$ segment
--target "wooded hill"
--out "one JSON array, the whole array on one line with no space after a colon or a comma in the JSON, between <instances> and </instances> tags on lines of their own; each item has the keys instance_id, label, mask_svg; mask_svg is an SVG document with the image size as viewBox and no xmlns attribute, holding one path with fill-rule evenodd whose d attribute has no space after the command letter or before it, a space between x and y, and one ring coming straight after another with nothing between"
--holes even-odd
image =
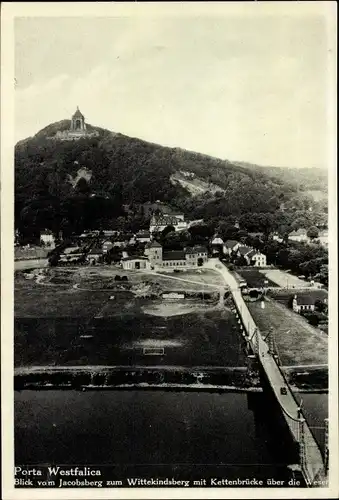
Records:
<instances>
[{"instance_id":1,"label":"wooded hill","mask_svg":"<svg viewBox=\"0 0 339 500\"><path fill-rule=\"evenodd\" d=\"M178 148L169 148L88 125L87 130L97 130L100 136L84 138L74 141L63 141L52 139L56 132L69 129L70 121L65 120L48 126L32 137L19 142L15 148L15 226L26 234L48 228L54 230L75 231L113 224L117 217L124 217L124 205L135 207L148 201L161 200L184 212L188 218L209 220L232 216L238 217L247 213L275 213L281 206L291 210L308 211L311 206L314 214L326 211L326 207L301 191L299 186L293 182L293 175L288 182L270 169L227 161ZM206 191L193 197L179 182L174 182L171 176L177 172L186 172L203 181L220 187L220 192Z\"/></svg>"}]
</instances>

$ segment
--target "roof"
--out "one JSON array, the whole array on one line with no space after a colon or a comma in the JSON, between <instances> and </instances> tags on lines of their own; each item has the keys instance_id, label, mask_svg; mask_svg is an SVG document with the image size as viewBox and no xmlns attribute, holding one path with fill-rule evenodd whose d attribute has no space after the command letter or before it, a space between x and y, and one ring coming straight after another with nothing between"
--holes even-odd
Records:
<instances>
[{"instance_id":1,"label":"roof","mask_svg":"<svg viewBox=\"0 0 339 500\"><path fill-rule=\"evenodd\" d=\"M190 247L185 248L185 253L188 254L205 253L207 253L207 251L206 247L197 245L198 246Z\"/></svg>"},{"instance_id":2,"label":"roof","mask_svg":"<svg viewBox=\"0 0 339 500\"><path fill-rule=\"evenodd\" d=\"M198 246L194 246L193 249L195 252L206 253L207 253L207 249L206 247L197 245Z\"/></svg>"},{"instance_id":3,"label":"roof","mask_svg":"<svg viewBox=\"0 0 339 500\"><path fill-rule=\"evenodd\" d=\"M301 228L295 231L291 231L293 232L289 233L289 236L302 236L307 234L307 233L306 229L303 229Z\"/></svg>"},{"instance_id":4,"label":"roof","mask_svg":"<svg viewBox=\"0 0 339 500\"><path fill-rule=\"evenodd\" d=\"M150 237L150 232L148 231L140 231L134 235L138 238L143 237Z\"/></svg>"},{"instance_id":5,"label":"roof","mask_svg":"<svg viewBox=\"0 0 339 500\"><path fill-rule=\"evenodd\" d=\"M255 255L259 253L259 252L254 251L256 250L251 250L247 255L247 257L251 258Z\"/></svg>"},{"instance_id":6,"label":"roof","mask_svg":"<svg viewBox=\"0 0 339 500\"><path fill-rule=\"evenodd\" d=\"M148 260L148 258L147 257L139 256L128 256L130 257L125 257L120 260L125 261L133 261L144 260Z\"/></svg>"},{"instance_id":7,"label":"roof","mask_svg":"<svg viewBox=\"0 0 339 500\"><path fill-rule=\"evenodd\" d=\"M158 226L167 225L177 225L178 223L178 219L174 216L165 214L161 214L161 215L152 217L151 224Z\"/></svg>"},{"instance_id":8,"label":"roof","mask_svg":"<svg viewBox=\"0 0 339 500\"><path fill-rule=\"evenodd\" d=\"M240 246L238 250L239 251L241 255L245 256L246 255L250 252L251 252L252 249L250 247L244 246Z\"/></svg>"},{"instance_id":9,"label":"roof","mask_svg":"<svg viewBox=\"0 0 339 500\"><path fill-rule=\"evenodd\" d=\"M224 242L223 241L219 236L214 236L212 240L212 244L218 244L223 245Z\"/></svg>"},{"instance_id":10,"label":"roof","mask_svg":"<svg viewBox=\"0 0 339 500\"><path fill-rule=\"evenodd\" d=\"M231 249L235 247L235 246L239 244L239 242L235 240L226 240L225 245L227 248Z\"/></svg>"},{"instance_id":11,"label":"roof","mask_svg":"<svg viewBox=\"0 0 339 500\"><path fill-rule=\"evenodd\" d=\"M98 254L102 254L102 249L100 248L94 247L96 248L92 248L89 253L91 255Z\"/></svg>"},{"instance_id":12,"label":"roof","mask_svg":"<svg viewBox=\"0 0 339 500\"><path fill-rule=\"evenodd\" d=\"M40 234L43 235L53 235L53 232L51 230L47 229L43 230L42 230Z\"/></svg>"},{"instance_id":13,"label":"roof","mask_svg":"<svg viewBox=\"0 0 339 500\"><path fill-rule=\"evenodd\" d=\"M306 294L302 294L304 295L298 295L296 296L298 305L314 305L315 301L317 300L314 296Z\"/></svg>"},{"instance_id":14,"label":"roof","mask_svg":"<svg viewBox=\"0 0 339 500\"><path fill-rule=\"evenodd\" d=\"M80 111L78 107L77 108L77 109L73 116L72 115L73 120L75 118L83 118L84 120L84 117Z\"/></svg>"},{"instance_id":15,"label":"roof","mask_svg":"<svg viewBox=\"0 0 339 500\"><path fill-rule=\"evenodd\" d=\"M155 240L154 240L148 244L147 247L150 248L162 248L162 246Z\"/></svg>"},{"instance_id":16,"label":"roof","mask_svg":"<svg viewBox=\"0 0 339 500\"><path fill-rule=\"evenodd\" d=\"M180 251L165 251L163 254L163 260L186 260L185 257L185 253L186 252L178 250Z\"/></svg>"}]
</instances>

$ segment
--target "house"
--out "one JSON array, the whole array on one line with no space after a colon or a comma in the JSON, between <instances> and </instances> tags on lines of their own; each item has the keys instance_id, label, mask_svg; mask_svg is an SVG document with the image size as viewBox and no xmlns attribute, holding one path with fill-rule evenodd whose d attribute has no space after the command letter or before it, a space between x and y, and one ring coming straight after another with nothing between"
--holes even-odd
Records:
<instances>
[{"instance_id":1,"label":"house","mask_svg":"<svg viewBox=\"0 0 339 500\"><path fill-rule=\"evenodd\" d=\"M158 232L162 232L165 228L169 226L173 226L175 231L181 231L187 229L188 223L184 219L184 214L161 214L159 215L152 215L150 223L149 232L152 234Z\"/></svg>"},{"instance_id":2,"label":"house","mask_svg":"<svg viewBox=\"0 0 339 500\"><path fill-rule=\"evenodd\" d=\"M223 251L223 247L224 243L222 239L219 235L218 236L217 234L213 236L210 243L212 251L212 254L217 254Z\"/></svg>"},{"instance_id":3,"label":"house","mask_svg":"<svg viewBox=\"0 0 339 500\"><path fill-rule=\"evenodd\" d=\"M121 259L121 263L124 270L135 270L150 269L151 267L150 263L147 257L140 256L136 257L125 257Z\"/></svg>"},{"instance_id":4,"label":"house","mask_svg":"<svg viewBox=\"0 0 339 500\"><path fill-rule=\"evenodd\" d=\"M240 243L238 241L234 240L226 240L226 241L223 246L223 253L227 255L231 255L232 252L237 252L238 248L240 247Z\"/></svg>"},{"instance_id":5,"label":"house","mask_svg":"<svg viewBox=\"0 0 339 500\"><path fill-rule=\"evenodd\" d=\"M109 237L116 236L118 233L118 231L114 230L103 230L103 233L104 237L109 238Z\"/></svg>"},{"instance_id":6,"label":"house","mask_svg":"<svg viewBox=\"0 0 339 500\"><path fill-rule=\"evenodd\" d=\"M55 239L53 233L53 232L48 229L43 230L45 231L41 231L40 236L40 240L44 245L49 247L51 248L55 248Z\"/></svg>"},{"instance_id":7,"label":"house","mask_svg":"<svg viewBox=\"0 0 339 500\"><path fill-rule=\"evenodd\" d=\"M204 224L204 220L202 219L198 219L188 222L188 226L187 227L188 229L192 227L197 226Z\"/></svg>"},{"instance_id":8,"label":"house","mask_svg":"<svg viewBox=\"0 0 339 500\"><path fill-rule=\"evenodd\" d=\"M219 235L214 235L214 236L211 241L211 245L214 246L222 246L224 245L224 241L222 239Z\"/></svg>"},{"instance_id":9,"label":"house","mask_svg":"<svg viewBox=\"0 0 339 500\"><path fill-rule=\"evenodd\" d=\"M117 247L122 248L126 247L129 243L132 236L133 235L129 235L120 233L121 234L115 235L115 236L111 238L111 240L113 243L113 247Z\"/></svg>"},{"instance_id":10,"label":"house","mask_svg":"<svg viewBox=\"0 0 339 500\"><path fill-rule=\"evenodd\" d=\"M87 256L87 261L88 261L92 264L99 262L103 255L103 252L101 248L97 247L93 247L90 251Z\"/></svg>"},{"instance_id":11,"label":"house","mask_svg":"<svg viewBox=\"0 0 339 500\"><path fill-rule=\"evenodd\" d=\"M246 261L248 266L264 267L267 265L266 258L266 256L260 252L250 247L246 246L239 246L236 252L237 257L241 257L242 256Z\"/></svg>"},{"instance_id":12,"label":"house","mask_svg":"<svg viewBox=\"0 0 339 500\"><path fill-rule=\"evenodd\" d=\"M256 267L266 267L267 264L266 259L266 255L265 255L260 252L255 250L251 250L244 258L248 261L249 265L252 265Z\"/></svg>"},{"instance_id":13,"label":"house","mask_svg":"<svg viewBox=\"0 0 339 500\"><path fill-rule=\"evenodd\" d=\"M295 312L300 313L306 311L307 311L311 312L315 310L315 301L316 299L310 295L309 295L304 294L299 296L295 295L294 296L292 303L292 308Z\"/></svg>"},{"instance_id":14,"label":"house","mask_svg":"<svg viewBox=\"0 0 339 500\"><path fill-rule=\"evenodd\" d=\"M111 240L107 240L103 242L102 246L102 250L103 254L107 254L113 247L113 242Z\"/></svg>"},{"instance_id":15,"label":"house","mask_svg":"<svg viewBox=\"0 0 339 500\"><path fill-rule=\"evenodd\" d=\"M65 248L64 248L61 254L60 255L59 263L64 264L66 264L77 263L83 259L85 255L83 250L82 247L78 246L70 246Z\"/></svg>"},{"instance_id":16,"label":"house","mask_svg":"<svg viewBox=\"0 0 339 500\"><path fill-rule=\"evenodd\" d=\"M273 241L275 241L282 242L283 240L283 238L276 232L274 233L273 234Z\"/></svg>"},{"instance_id":17,"label":"house","mask_svg":"<svg viewBox=\"0 0 339 500\"><path fill-rule=\"evenodd\" d=\"M243 245L241 246L239 246L236 252L236 253L238 257L242 256L243 257L249 262L248 258L247 260L246 257L247 255L252 252L253 249L250 247Z\"/></svg>"},{"instance_id":18,"label":"house","mask_svg":"<svg viewBox=\"0 0 339 500\"><path fill-rule=\"evenodd\" d=\"M135 236L135 240L140 243L146 243L151 241L151 233L148 231L139 231Z\"/></svg>"},{"instance_id":19,"label":"house","mask_svg":"<svg viewBox=\"0 0 339 500\"><path fill-rule=\"evenodd\" d=\"M168 205L158 200L159 201L153 202L147 202L142 205L144 213L145 216L148 217L158 213L159 214L164 214L173 215L173 208Z\"/></svg>"},{"instance_id":20,"label":"house","mask_svg":"<svg viewBox=\"0 0 339 500\"><path fill-rule=\"evenodd\" d=\"M299 230L293 231L288 235L288 239L292 241L303 242L309 241L309 238L308 238L306 229L300 228Z\"/></svg>"}]
</instances>

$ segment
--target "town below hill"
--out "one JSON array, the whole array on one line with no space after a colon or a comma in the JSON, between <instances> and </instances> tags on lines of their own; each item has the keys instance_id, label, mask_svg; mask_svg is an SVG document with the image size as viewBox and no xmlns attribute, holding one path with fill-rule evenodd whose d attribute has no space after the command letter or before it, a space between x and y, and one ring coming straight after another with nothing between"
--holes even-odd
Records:
<instances>
[{"instance_id":1,"label":"town below hill","mask_svg":"<svg viewBox=\"0 0 339 500\"><path fill-rule=\"evenodd\" d=\"M40 239L36 241L38 251L33 252L32 245L20 243L20 234L17 233L16 258L39 257L43 251L49 256L51 265L62 265L110 263L120 263L124 269L173 269L177 270L189 267L203 265L209 257L216 256L230 265L259 267L276 266L313 281L317 281L328 287L328 255L326 231L319 231L315 228L301 231L293 231L282 239L276 231L269 233L258 226L253 233L253 224L256 219L264 225L263 215L253 214L253 220L242 218L226 222L222 221L217 225L200 220L190 221L186 219L184 214L176 211L168 205L160 202L145 204L143 213L148 213L148 226L140 226L135 232L126 230L123 220L120 229L105 228L98 230L87 230L79 234L63 235L61 231L58 235L47 229L40 232ZM245 223L250 220L250 225Z\"/></svg>"}]
</instances>

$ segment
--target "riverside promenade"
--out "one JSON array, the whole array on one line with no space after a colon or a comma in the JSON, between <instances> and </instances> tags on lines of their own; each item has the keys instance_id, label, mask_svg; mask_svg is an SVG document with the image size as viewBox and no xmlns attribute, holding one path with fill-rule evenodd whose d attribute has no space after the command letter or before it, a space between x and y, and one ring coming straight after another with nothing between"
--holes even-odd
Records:
<instances>
[{"instance_id":1,"label":"riverside promenade","mask_svg":"<svg viewBox=\"0 0 339 500\"><path fill-rule=\"evenodd\" d=\"M287 424L294 439L299 444L299 467L307 486L321 486L323 482L326 482L326 473L323 458L318 445L285 377L270 349L256 325L243 298L237 283L234 277L222 263L217 259L210 259L205 266L217 271L223 276L226 283L230 289L236 307L237 313L245 331L246 339L250 344L260 363L264 371Z\"/></svg>"}]
</instances>

